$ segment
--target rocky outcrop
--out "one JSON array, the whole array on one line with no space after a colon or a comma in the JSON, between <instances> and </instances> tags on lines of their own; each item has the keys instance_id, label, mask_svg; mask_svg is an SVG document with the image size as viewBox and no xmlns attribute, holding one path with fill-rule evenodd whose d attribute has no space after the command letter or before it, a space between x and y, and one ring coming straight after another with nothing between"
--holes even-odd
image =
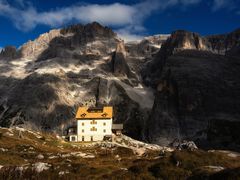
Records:
<instances>
[{"instance_id":1,"label":"rocky outcrop","mask_svg":"<svg viewBox=\"0 0 240 180\"><path fill-rule=\"evenodd\" d=\"M167 58L168 57L176 53L181 51L190 49L197 50L208 50L208 43L206 39L201 37L199 34L182 30L177 30L179 31L174 31L171 35L161 47L161 48L154 58L154 60L145 67L142 71L142 76L144 81L147 85L156 86L158 80L163 68Z\"/></svg>"},{"instance_id":2,"label":"rocky outcrop","mask_svg":"<svg viewBox=\"0 0 240 180\"><path fill-rule=\"evenodd\" d=\"M168 49L169 54L173 54L179 51L187 49L208 50L207 49L207 44L206 40L202 38L199 34L182 30L179 30L172 33L170 38L168 39L164 45L165 47L163 48Z\"/></svg>"},{"instance_id":3,"label":"rocky outcrop","mask_svg":"<svg viewBox=\"0 0 240 180\"><path fill-rule=\"evenodd\" d=\"M154 60L150 63L143 69L142 74L144 82L148 85L155 86L165 64L166 60L168 57L184 50L192 50L207 51L215 54L226 55L230 55L237 56L239 50L240 44L239 46L240 40L240 31L238 30L232 32L228 34L220 35L215 35L203 37L196 33L190 32L183 30L176 30L171 35L161 47L161 48L154 58Z\"/></svg>"},{"instance_id":4,"label":"rocky outcrop","mask_svg":"<svg viewBox=\"0 0 240 180\"><path fill-rule=\"evenodd\" d=\"M50 58L59 57L69 57L73 53L81 55L95 52L99 54L103 52L111 53L111 48L116 44L115 39L116 35L109 27L105 27L95 22L90 24L82 25L80 24L71 26L61 29L52 30L39 36L36 40L28 42L21 47L20 51L23 58L31 58L39 60L45 60ZM76 51L79 50L80 52Z\"/></svg>"},{"instance_id":5,"label":"rocky outcrop","mask_svg":"<svg viewBox=\"0 0 240 180\"><path fill-rule=\"evenodd\" d=\"M162 45L167 39L170 35L155 35L153 36L145 37L144 39L139 42L140 41L136 41L128 42L125 44L126 50L129 56L132 57L138 57L151 58L158 52Z\"/></svg>"},{"instance_id":6,"label":"rocky outcrop","mask_svg":"<svg viewBox=\"0 0 240 180\"><path fill-rule=\"evenodd\" d=\"M102 37L109 38L113 38L117 35L110 29L111 28L105 27L96 22L91 23L86 25L77 24L79 25L73 25L66 28L61 29L61 34L65 35L70 34L75 34L75 40L76 44L74 45L77 45L88 42L94 40L99 37L102 38Z\"/></svg>"},{"instance_id":7,"label":"rocky outcrop","mask_svg":"<svg viewBox=\"0 0 240 180\"><path fill-rule=\"evenodd\" d=\"M232 50L230 49L235 49L236 47L240 45L239 43L240 41L240 29L238 29L228 34L217 35L207 36L206 38L209 42L209 49L215 53L220 54L227 54L225 53Z\"/></svg>"},{"instance_id":8,"label":"rocky outcrop","mask_svg":"<svg viewBox=\"0 0 240 180\"><path fill-rule=\"evenodd\" d=\"M60 36L60 30L52 30L47 33L45 33L41 35L36 39L33 41L28 41L27 43L23 44L21 48L20 47L21 56L24 58L34 58L41 54L43 51L47 49L51 41L55 38Z\"/></svg>"},{"instance_id":9,"label":"rocky outcrop","mask_svg":"<svg viewBox=\"0 0 240 180\"><path fill-rule=\"evenodd\" d=\"M12 46L6 46L0 53L0 58L3 59L14 59L18 57L18 53L16 47Z\"/></svg>"},{"instance_id":10,"label":"rocky outcrop","mask_svg":"<svg viewBox=\"0 0 240 180\"><path fill-rule=\"evenodd\" d=\"M131 72L129 68L127 63L126 62L126 53L127 53L125 49L124 42L122 41L117 44L116 51L113 53L111 63L112 68L112 72L117 76L125 76L125 75L129 77L130 75L131 77Z\"/></svg>"},{"instance_id":11,"label":"rocky outcrop","mask_svg":"<svg viewBox=\"0 0 240 180\"><path fill-rule=\"evenodd\" d=\"M183 140L182 141L175 139L177 140L175 140L169 145L172 147L179 150L183 150L186 149L192 151L197 150L198 148L194 142L193 141L189 141Z\"/></svg>"}]
</instances>

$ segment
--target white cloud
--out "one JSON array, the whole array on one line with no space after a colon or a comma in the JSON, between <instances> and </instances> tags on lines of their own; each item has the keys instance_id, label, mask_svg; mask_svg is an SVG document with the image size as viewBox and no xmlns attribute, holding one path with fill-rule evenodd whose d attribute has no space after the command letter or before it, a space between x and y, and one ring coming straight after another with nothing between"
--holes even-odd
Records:
<instances>
[{"instance_id":1,"label":"white cloud","mask_svg":"<svg viewBox=\"0 0 240 180\"><path fill-rule=\"evenodd\" d=\"M180 0L182 4L187 5L192 5L197 4L201 2L201 0Z\"/></svg>"},{"instance_id":2,"label":"white cloud","mask_svg":"<svg viewBox=\"0 0 240 180\"><path fill-rule=\"evenodd\" d=\"M143 35L136 34L133 32L134 33L130 33L132 32L126 29L120 29L116 31L119 37L121 37L125 42L132 41L137 41L143 39Z\"/></svg>"},{"instance_id":3,"label":"white cloud","mask_svg":"<svg viewBox=\"0 0 240 180\"><path fill-rule=\"evenodd\" d=\"M213 3L213 9L212 7L213 11L214 11L224 8L227 6L228 6L228 1L226 0L214 0Z\"/></svg>"},{"instance_id":4,"label":"white cloud","mask_svg":"<svg viewBox=\"0 0 240 180\"><path fill-rule=\"evenodd\" d=\"M29 31L33 29L38 25L45 25L53 27L58 27L67 23L75 21L82 23L86 23L96 21L102 24L114 27L121 34L129 38L138 38L141 36L134 34L136 33L143 32L145 29L143 25L145 20L153 13L156 11L163 11L167 9L177 5L186 6L196 4L202 0L147 0L131 5L117 3L101 5L97 4L76 4L68 7L58 8L51 10L43 12L39 11L27 1L19 0L14 0L15 5L9 4L7 0L0 0L0 16L4 16L7 18L11 19L14 24L19 30L24 31Z\"/></svg>"},{"instance_id":5,"label":"white cloud","mask_svg":"<svg viewBox=\"0 0 240 180\"><path fill-rule=\"evenodd\" d=\"M234 11L239 10L239 6L240 0L213 0L213 3L212 10L215 11L223 9L234 10Z\"/></svg>"}]
</instances>

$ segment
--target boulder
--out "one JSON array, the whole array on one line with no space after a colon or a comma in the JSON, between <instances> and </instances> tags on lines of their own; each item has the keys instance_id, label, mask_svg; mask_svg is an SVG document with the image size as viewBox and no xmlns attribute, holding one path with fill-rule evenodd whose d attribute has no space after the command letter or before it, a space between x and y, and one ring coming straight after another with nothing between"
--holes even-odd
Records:
<instances>
[{"instance_id":1,"label":"boulder","mask_svg":"<svg viewBox=\"0 0 240 180\"><path fill-rule=\"evenodd\" d=\"M188 150L193 151L197 149L198 149L198 148L194 142L193 141L189 141L183 140L182 141L175 139L177 140L175 140L171 143L169 144L174 148L175 148L179 150L187 149Z\"/></svg>"}]
</instances>

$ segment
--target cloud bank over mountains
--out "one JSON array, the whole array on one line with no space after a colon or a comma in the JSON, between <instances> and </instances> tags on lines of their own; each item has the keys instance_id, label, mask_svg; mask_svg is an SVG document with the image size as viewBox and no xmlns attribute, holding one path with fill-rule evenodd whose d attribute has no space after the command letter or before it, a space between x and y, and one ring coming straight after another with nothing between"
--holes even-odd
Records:
<instances>
[{"instance_id":1,"label":"cloud bank over mountains","mask_svg":"<svg viewBox=\"0 0 240 180\"><path fill-rule=\"evenodd\" d=\"M67 7L57 8L52 10L44 11L39 11L36 7L32 5L30 1L16 0L11 4L6 0L0 0L0 15L10 19L18 30L27 32L33 29L38 25L44 25L52 27L57 27L62 26L68 23L74 22L85 23L96 21L105 25L113 27L122 37L126 37L133 40L141 37L141 33L145 31L144 23L147 18L157 11L164 11L175 6L186 7L196 5L200 3L204 3L204 0L151 0L139 1L138 3L130 5L126 4L119 3L105 4L89 4L85 3L75 4ZM212 6L213 12L223 8L228 6L227 0L212 0ZM234 4L234 0L230 1Z\"/></svg>"}]
</instances>

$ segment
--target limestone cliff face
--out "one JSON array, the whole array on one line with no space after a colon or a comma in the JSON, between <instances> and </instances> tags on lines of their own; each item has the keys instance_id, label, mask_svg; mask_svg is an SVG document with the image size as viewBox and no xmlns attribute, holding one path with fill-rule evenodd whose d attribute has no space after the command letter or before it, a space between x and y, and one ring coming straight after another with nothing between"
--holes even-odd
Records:
<instances>
[{"instance_id":1,"label":"limestone cliff face","mask_svg":"<svg viewBox=\"0 0 240 180\"><path fill-rule=\"evenodd\" d=\"M171 53L174 53L182 50L189 49L206 50L207 50L207 44L206 40L199 35L199 34L182 30L179 30L172 33L171 38L169 38L165 45L167 48L172 50L173 52Z\"/></svg>"},{"instance_id":2,"label":"limestone cliff face","mask_svg":"<svg viewBox=\"0 0 240 180\"><path fill-rule=\"evenodd\" d=\"M36 40L32 41L29 41L22 46L20 50L21 54L23 58L32 58L36 57L46 50L48 47L51 41L55 38L60 36L60 30L52 30L47 33L45 33L39 36Z\"/></svg>"},{"instance_id":3,"label":"limestone cliff face","mask_svg":"<svg viewBox=\"0 0 240 180\"><path fill-rule=\"evenodd\" d=\"M95 22L85 25L80 25L82 24L77 25L73 25L66 28L64 28L61 30L61 34L65 35L68 34L76 34L75 38L76 37L77 39L72 43L77 43L74 45L79 45L83 43L89 42L96 39L97 38L110 38L108 39L115 37L116 35L110 28L106 27L103 26L96 22Z\"/></svg>"},{"instance_id":4,"label":"limestone cliff face","mask_svg":"<svg viewBox=\"0 0 240 180\"><path fill-rule=\"evenodd\" d=\"M240 100L239 102L240 93L239 89L240 87L239 74L240 70L239 57L230 55L224 50L226 55L221 55L211 50L211 43L206 38L202 38L194 33L188 33L181 31L179 32L174 32L162 47L152 63L147 66L142 73L146 83L150 85L157 90L154 104L148 126L147 133L150 141L166 145L173 141L175 138L184 139L188 139L196 141L199 146L210 147L216 147L220 148L224 146L229 148L238 149L240 143L236 136L240 128ZM232 49L227 51L229 52L240 42L236 37L233 44L229 45Z\"/></svg>"},{"instance_id":5,"label":"limestone cliff face","mask_svg":"<svg viewBox=\"0 0 240 180\"><path fill-rule=\"evenodd\" d=\"M67 27L67 28L52 30L47 33L40 35L36 40L28 42L21 47L20 52L23 58L31 58L40 60L52 58L57 57L69 57L70 53L77 49L80 49L79 53L75 52L76 56L86 53L94 53L111 52L111 49L114 45L116 43L115 40L116 35L110 28L104 27L99 24L95 22L85 25L75 25Z\"/></svg>"},{"instance_id":6,"label":"limestone cliff face","mask_svg":"<svg viewBox=\"0 0 240 180\"><path fill-rule=\"evenodd\" d=\"M158 82L159 76L161 73L167 58L168 57L174 54L183 50L189 50L187 49L198 50L208 50L208 43L206 39L202 38L199 34L182 30L177 30L179 31L174 31L161 47L161 48L155 56L153 61L147 65L145 69L143 69L142 74L144 82L148 85L155 86L156 86Z\"/></svg>"},{"instance_id":7,"label":"limestone cliff face","mask_svg":"<svg viewBox=\"0 0 240 180\"><path fill-rule=\"evenodd\" d=\"M190 32L183 30L174 31L161 47L153 61L142 71L142 75L145 83L152 86L156 86L158 77L161 73L163 67L168 57L184 50L190 50L207 51L212 53L221 55L238 53L239 48L240 36L240 31L238 30L232 32L228 34L222 35L215 35L211 36L203 37L196 33ZM149 71L150 73L146 73Z\"/></svg>"},{"instance_id":8,"label":"limestone cliff face","mask_svg":"<svg viewBox=\"0 0 240 180\"><path fill-rule=\"evenodd\" d=\"M128 56L135 56L147 58L151 58L158 52L162 45L167 39L170 35L153 35L155 36L150 36L146 37L142 40L140 42L136 41L128 42L125 44L127 53L130 55Z\"/></svg>"},{"instance_id":9,"label":"limestone cliff face","mask_svg":"<svg viewBox=\"0 0 240 180\"><path fill-rule=\"evenodd\" d=\"M240 35L240 29L238 29L228 34L216 35L208 36L206 37L207 39L210 43L209 49L214 52L220 54L227 54L225 53L232 50L230 49L235 49L238 45L239 47Z\"/></svg>"},{"instance_id":10,"label":"limestone cliff face","mask_svg":"<svg viewBox=\"0 0 240 180\"><path fill-rule=\"evenodd\" d=\"M131 74L128 64L126 62L126 57L127 53L125 49L124 43L125 42L121 41L117 44L116 51L113 53L111 63L113 73L117 76L128 76L128 78Z\"/></svg>"}]
</instances>

